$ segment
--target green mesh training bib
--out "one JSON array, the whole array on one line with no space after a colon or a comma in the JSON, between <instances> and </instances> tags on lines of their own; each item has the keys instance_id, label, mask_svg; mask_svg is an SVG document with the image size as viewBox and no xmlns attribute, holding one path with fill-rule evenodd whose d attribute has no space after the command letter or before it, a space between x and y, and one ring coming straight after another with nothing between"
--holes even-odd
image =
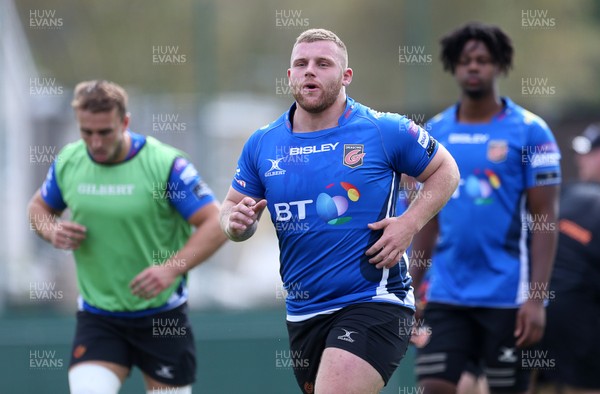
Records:
<instances>
[{"instance_id":1,"label":"green mesh training bib","mask_svg":"<svg viewBox=\"0 0 600 394\"><path fill-rule=\"evenodd\" d=\"M171 256L184 245L191 234L192 228L167 200L164 193L173 162L178 157L186 156L183 152L162 143L151 137L147 137L145 146L132 158L124 162L110 165L98 164L89 157L84 142L80 141L68 145L61 151L55 167L56 180L59 186L64 200L71 212L71 220L87 227L87 237L74 252L79 292L89 305L109 311L137 311L164 305L179 285L182 277L150 301L133 296L129 287L131 280L145 268L160 264L166 257Z\"/></svg>"}]
</instances>

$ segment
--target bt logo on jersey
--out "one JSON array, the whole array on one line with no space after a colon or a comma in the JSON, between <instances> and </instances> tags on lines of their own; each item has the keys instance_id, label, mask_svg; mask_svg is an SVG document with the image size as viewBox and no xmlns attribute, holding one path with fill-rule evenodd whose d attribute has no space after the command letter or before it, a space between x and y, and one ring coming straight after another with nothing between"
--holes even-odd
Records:
<instances>
[{"instance_id":1,"label":"bt logo on jersey","mask_svg":"<svg viewBox=\"0 0 600 394\"><path fill-rule=\"evenodd\" d=\"M452 196L452 198L458 198L461 196L460 191L462 185L466 193L474 202L477 205L487 205L493 203L493 192L501 188L502 184L498 175L493 171L489 169L481 170L477 169L465 179L461 178L459 185Z\"/></svg>"},{"instance_id":2,"label":"bt logo on jersey","mask_svg":"<svg viewBox=\"0 0 600 394\"><path fill-rule=\"evenodd\" d=\"M326 189L333 191L332 194L343 193L347 196L339 195L332 196L327 193L320 193L317 199L317 212L320 218L331 225L337 225L346 223L353 218L349 216L343 216L349 208L349 201L356 202L360 197L360 193L354 185L346 182L340 182L338 187L337 183L332 183L326 186ZM340 185L345 192L345 193L340 190L337 192L335 188L339 189Z\"/></svg>"},{"instance_id":3,"label":"bt logo on jersey","mask_svg":"<svg viewBox=\"0 0 600 394\"><path fill-rule=\"evenodd\" d=\"M313 200L302 200L300 201L294 201L287 203L278 203L274 204L276 215L276 221L287 221L291 220L294 216L293 210L297 211L297 217L300 221L306 218L306 205L313 203Z\"/></svg>"},{"instance_id":4,"label":"bt logo on jersey","mask_svg":"<svg viewBox=\"0 0 600 394\"><path fill-rule=\"evenodd\" d=\"M322 220L331 225L338 225L346 223L353 218L349 216L343 216L348 210L350 204L358 201L360 197L360 192L355 186L347 182L338 182L329 184L325 187L327 191L319 194L316 201L316 207L317 214ZM307 216L307 207L315 202L313 199L306 199L297 201L277 203L274 204L275 214L277 222L287 222L291 220L304 220Z\"/></svg>"}]
</instances>

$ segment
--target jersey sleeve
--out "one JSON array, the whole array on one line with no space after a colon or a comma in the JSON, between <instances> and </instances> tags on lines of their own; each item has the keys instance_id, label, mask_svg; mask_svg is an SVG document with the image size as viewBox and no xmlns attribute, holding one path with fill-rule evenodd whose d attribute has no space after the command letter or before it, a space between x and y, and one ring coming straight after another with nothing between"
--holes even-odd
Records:
<instances>
[{"instance_id":1,"label":"jersey sleeve","mask_svg":"<svg viewBox=\"0 0 600 394\"><path fill-rule=\"evenodd\" d=\"M397 121L387 123L386 126L391 129L383 132L383 139L384 146L395 170L400 173L404 173L413 177L418 177L432 160L438 150L439 144L426 130L407 118L402 116L398 116Z\"/></svg>"},{"instance_id":2,"label":"jersey sleeve","mask_svg":"<svg viewBox=\"0 0 600 394\"><path fill-rule=\"evenodd\" d=\"M202 179L193 164L183 157L179 157L174 160L166 187L165 194L167 198L177 211L187 220L196 212L203 207L216 200L212 191Z\"/></svg>"},{"instance_id":3,"label":"jersey sleeve","mask_svg":"<svg viewBox=\"0 0 600 394\"><path fill-rule=\"evenodd\" d=\"M255 133L255 134L251 136L244 146L240 155L234 177L231 186L237 191L245 195L256 198L264 199L265 190L259 174L257 163L258 147L260 140L259 135Z\"/></svg>"},{"instance_id":4,"label":"jersey sleeve","mask_svg":"<svg viewBox=\"0 0 600 394\"><path fill-rule=\"evenodd\" d=\"M559 148L551 131L542 120L535 120L531 123L526 144L522 149L522 161L524 165L526 188L530 188L540 186L560 184L561 180L560 160L561 156Z\"/></svg>"},{"instance_id":5,"label":"jersey sleeve","mask_svg":"<svg viewBox=\"0 0 600 394\"><path fill-rule=\"evenodd\" d=\"M58 211L62 211L67 208L67 205L63 199L62 194L56 179L55 172L56 161L54 161L48 171L46 178L41 187L40 190L42 198L45 202L49 206L53 209Z\"/></svg>"}]
</instances>

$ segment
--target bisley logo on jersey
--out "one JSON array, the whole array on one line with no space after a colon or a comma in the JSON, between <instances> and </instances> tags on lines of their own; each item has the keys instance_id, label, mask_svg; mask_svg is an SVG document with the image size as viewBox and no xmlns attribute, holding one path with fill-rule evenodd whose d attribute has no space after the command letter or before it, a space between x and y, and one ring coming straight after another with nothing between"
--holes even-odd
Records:
<instances>
[{"instance_id":1,"label":"bisley logo on jersey","mask_svg":"<svg viewBox=\"0 0 600 394\"><path fill-rule=\"evenodd\" d=\"M472 133L450 133L448 139L448 144L482 144L486 143L490 138L489 134L476 133L470 134Z\"/></svg>"},{"instance_id":2,"label":"bisley logo on jersey","mask_svg":"<svg viewBox=\"0 0 600 394\"><path fill-rule=\"evenodd\" d=\"M339 144L339 142L334 143L329 143L323 144L319 146L316 145L312 146L294 147L290 147L289 152L289 156L296 155L304 154L306 155L316 153L320 153L325 152L334 151Z\"/></svg>"}]
</instances>

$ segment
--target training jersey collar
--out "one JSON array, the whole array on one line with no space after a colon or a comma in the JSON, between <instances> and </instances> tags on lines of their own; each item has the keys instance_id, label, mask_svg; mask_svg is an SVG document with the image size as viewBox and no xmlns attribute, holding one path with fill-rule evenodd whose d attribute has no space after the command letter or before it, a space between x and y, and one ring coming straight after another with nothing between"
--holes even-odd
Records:
<instances>
[{"instance_id":1,"label":"training jersey collar","mask_svg":"<svg viewBox=\"0 0 600 394\"><path fill-rule=\"evenodd\" d=\"M342 114L338 119L338 125L335 127L340 127L345 125L349 120L354 112L356 105L355 100L348 96L346 96L346 105L345 109ZM292 133L292 123L294 114L297 108L297 104L298 103L294 102L284 116L285 120L285 126L288 131ZM315 132L319 132L324 130L318 130ZM330 130L333 128L325 129L326 130Z\"/></svg>"},{"instance_id":2,"label":"training jersey collar","mask_svg":"<svg viewBox=\"0 0 600 394\"><path fill-rule=\"evenodd\" d=\"M496 114L492 118L489 122L490 123L501 121L505 118L512 113L515 106L514 102L507 97L500 97L502 104L502 109ZM458 120L458 113L460 106L460 101L454 105L452 109L454 122L457 123L463 123Z\"/></svg>"},{"instance_id":3,"label":"training jersey collar","mask_svg":"<svg viewBox=\"0 0 600 394\"><path fill-rule=\"evenodd\" d=\"M95 161L87 148L86 149L88 156L94 163L101 165L109 166L118 165L126 162L136 156L145 145L146 141L146 136L141 134L135 133L128 129L127 128L126 133L131 137L131 145L128 153L124 160L114 163L101 163Z\"/></svg>"}]
</instances>

